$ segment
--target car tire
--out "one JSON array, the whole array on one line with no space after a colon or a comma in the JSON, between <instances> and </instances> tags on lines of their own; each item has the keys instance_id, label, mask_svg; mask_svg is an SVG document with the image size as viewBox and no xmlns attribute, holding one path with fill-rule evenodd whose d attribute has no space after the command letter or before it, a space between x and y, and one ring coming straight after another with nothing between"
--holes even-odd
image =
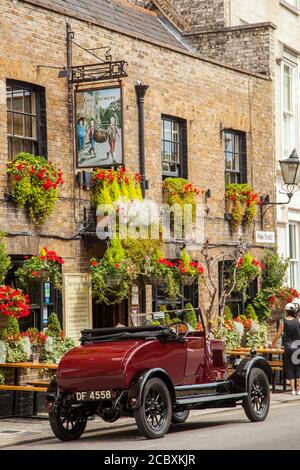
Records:
<instances>
[{"instance_id":1,"label":"car tire","mask_svg":"<svg viewBox=\"0 0 300 470\"><path fill-rule=\"evenodd\" d=\"M185 422L188 418L190 413L190 410L182 410L184 411L173 412L172 415L172 423L175 424L181 424Z\"/></svg>"},{"instance_id":2,"label":"car tire","mask_svg":"<svg viewBox=\"0 0 300 470\"><path fill-rule=\"evenodd\" d=\"M134 411L134 415L139 432L146 438L151 439L162 438L167 432L171 424L172 412L172 406L171 397L167 386L160 378L151 378L146 383L143 390L141 402L139 408Z\"/></svg>"},{"instance_id":3,"label":"car tire","mask_svg":"<svg viewBox=\"0 0 300 470\"><path fill-rule=\"evenodd\" d=\"M248 385L248 394L243 400L243 407L246 414L249 420L253 422L256 422L265 420L268 414L270 406L270 394L269 383L266 374L262 370L257 368L253 368L250 372L249 380Z\"/></svg>"},{"instance_id":4,"label":"car tire","mask_svg":"<svg viewBox=\"0 0 300 470\"><path fill-rule=\"evenodd\" d=\"M85 418L72 416L69 412L69 414L63 406L58 404L53 406L53 407L49 414L49 419L51 428L55 436L62 441L67 441L76 440L80 438L84 431L86 427L87 419Z\"/></svg>"}]
</instances>

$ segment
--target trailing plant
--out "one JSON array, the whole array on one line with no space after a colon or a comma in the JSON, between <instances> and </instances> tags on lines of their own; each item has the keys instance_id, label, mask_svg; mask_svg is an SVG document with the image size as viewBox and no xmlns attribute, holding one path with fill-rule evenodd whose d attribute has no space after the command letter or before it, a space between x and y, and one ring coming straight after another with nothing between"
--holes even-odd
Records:
<instances>
[{"instance_id":1,"label":"trailing plant","mask_svg":"<svg viewBox=\"0 0 300 470\"><path fill-rule=\"evenodd\" d=\"M29 316L30 312L29 300L29 296L23 293L20 289L16 289L12 287L2 285L0 288L0 316L12 316L18 319Z\"/></svg>"},{"instance_id":2,"label":"trailing plant","mask_svg":"<svg viewBox=\"0 0 300 470\"><path fill-rule=\"evenodd\" d=\"M44 247L41 250L39 255L30 257L26 256L24 262L22 266L18 268L15 274L18 278L22 286L27 287L29 281L35 279L33 280L43 279L45 276L50 278L54 286L58 289L62 290L62 266L64 263L63 259L54 251L51 251Z\"/></svg>"},{"instance_id":3,"label":"trailing plant","mask_svg":"<svg viewBox=\"0 0 300 470\"><path fill-rule=\"evenodd\" d=\"M94 170L92 180L91 200L94 207L97 207L104 204L110 205L121 200L127 201L138 200L142 200L142 193L140 183L140 176L138 173L132 174L123 167L121 167L116 170L98 168Z\"/></svg>"},{"instance_id":4,"label":"trailing plant","mask_svg":"<svg viewBox=\"0 0 300 470\"><path fill-rule=\"evenodd\" d=\"M289 259L279 255L277 248L273 250L268 249L264 251L263 258L263 263L265 267L264 271L262 274L262 288L278 288L282 287L286 280L286 274L289 263Z\"/></svg>"},{"instance_id":5,"label":"trailing plant","mask_svg":"<svg viewBox=\"0 0 300 470\"><path fill-rule=\"evenodd\" d=\"M179 205L182 211L182 223L184 223L184 210L186 205L192 205L192 215L194 220L196 213L197 196L203 194L203 190L196 187L190 182L184 178L175 178L169 177L164 180L163 185L163 189L165 198L165 202L170 206ZM172 214L172 219L174 222L174 214Z\"/></svg>"},{"instance_id":6,"label":"trailing plant","mask_svg":"<svg viewBox=\"0 0 300 470\"><path fill-rule=\"evenodd\" d=\"M254 259L251 253L247 252L243 257L240 257L237 263L236 268L235 290L240 291L245 291L249 285L253 280L259 276L264 269L264 265Z\"/></svg>"},{"instance_id":7,"label":"trailing plant","mask_svg":"<svg viewBox=\"0 0 300 470\"><path fill-rule=\"evenodd\" d=\"M224 320L231 320L233 319L233 315L231 309L228 305L225 305L224 309L224 313L223 314Z\"/></svg>"},{"instance_id":8,"label":"trailing plant","mask_svg":"<svg viewBox=\"0 0 300 470\"><path fill-rule=\"evenodd\" d=\"M60 170L54 163L48 161L43 157L34 155L27 153L19 153L13 162L8 163L7 173L12 176L12 190L14 198L20 208L26 207L28 215L31 221L36 224L42 224L49 215L53 212L58 196L58 187L64 184L61 168Z\"/></svg>"},{"instance_id":9,"label":"trailing plant","mask_svg":"<svg viewBox=\"0 0 300 470\"><path fill-rule=\"evenodd\" d=\"M225 200L230 201L232 204L230 224L233 231L237 231L242 223L245 230L250 226L256 215L257 205L260 204L260 199L257 193L255 193L250 185L246 184L231 184L226 186L225 196Z\"/></svg>"},{"instance_id":10,"label":"trailing plant","mask_svg":"<svg viewBox=\"0 0 300 470\"><path fill-rule=\"evenodd\" d=\"M103 302L109 304L119 303L123 300L128 297L130 288L137 275L137 269L130 259L125 258L125 252L120 241L118 238L111 240L109 248L106 251L103 258L99 261L94 258L91 259L90 263L92 279L92 291L97 303Z\"/></svg>"},{"instance_id":11,"label":"trailing plant","mask_svg":"<svg viewBox=\"0 0 300 470\"><path fill-rule=\"evenodd\" d=\"M0 284L3 282L6 276L8 271L12 264L11 259L7 252L7 248L4 240L5 236L4 233L0 232Z\"/></svg>"}]
</instances>

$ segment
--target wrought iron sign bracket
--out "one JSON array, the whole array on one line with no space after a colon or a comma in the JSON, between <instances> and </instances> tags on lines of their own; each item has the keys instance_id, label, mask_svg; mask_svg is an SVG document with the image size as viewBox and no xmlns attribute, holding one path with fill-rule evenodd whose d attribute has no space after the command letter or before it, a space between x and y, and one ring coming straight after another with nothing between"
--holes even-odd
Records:
<instances>
[{"instance_id":1,"label":"wrought iron sign bracket","mask_svg":"<svg viewBox=\"0 0 300 470\"><path fill-rule=\"evenodd\" d=\"M70 25L66 24L67 31L66 35L67 47L67 66L63 68L60 73L60 77L67 77L69 83L78 85L81 83L87 83L105 81L120 80L120 79L128 76L125 70L127 62L123 60L112 61L111 48L108 46L93 48L86 48L74 41L75 33L71 29ZM72 52L73 46L77 47L98 60L96 63L90 64L73 65L72 60ZM100 56L98 51L104 51L104 58Z\"/></svg>"}]
</instances>

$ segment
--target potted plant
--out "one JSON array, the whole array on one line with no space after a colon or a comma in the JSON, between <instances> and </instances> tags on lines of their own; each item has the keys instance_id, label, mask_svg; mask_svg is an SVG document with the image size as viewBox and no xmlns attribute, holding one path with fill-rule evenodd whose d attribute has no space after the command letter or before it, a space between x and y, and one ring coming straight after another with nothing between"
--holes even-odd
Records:
<instances>
[{"instance_id":1,"label":"potted plant","mask_svg":"<svg viewBox=\"0 0 300 470\"><path fill-rule=\"evenodd\" d=\"M53 282L54 287L60 290L62 289L62 265L64 264L64 260L53 250L48 250L48 247L43 247L38 255L29 257L25 255L25 260L22 266L18 268L15 274L19 279L22 286L27 286L30 280L43 280L45 281L49 279Z\"/></svg>"},{"instance_id":2,"label":"potted plant","mask_svg":"<svg viewBox=\"0 0 300 470\"><path fill-rule=\"evenodd\" d=\"M7 172L12 180L12 191L14 199L20 208L26 207L29 218L34 224L42 224L49 215L53 212L58 196L58 188L64 184L62 172L54 163L47 161L44 157L36 156L26 153L19 153L13 162L8 162Z\"/></svg>"}]
</instances>

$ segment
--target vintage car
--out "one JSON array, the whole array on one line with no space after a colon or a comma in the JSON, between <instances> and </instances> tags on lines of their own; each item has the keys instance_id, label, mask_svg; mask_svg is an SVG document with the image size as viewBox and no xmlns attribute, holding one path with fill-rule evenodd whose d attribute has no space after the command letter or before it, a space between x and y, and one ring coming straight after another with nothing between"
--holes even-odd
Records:
<instances>
[{"instance_id":1,"label":"vintage car","mask_svg":"<svg viewBox=\"0 0 300 470\"><path fill-rule=\"evenodd\" d=\"M205 331L191 331L186 323L182 322L167 326L126 327L84 330L82 333L81 346L73 348L63 356L58 367L57 378L50 384L47 394L47 405L52 429L56 437L64 441L78 439L84 431L88 419L97 415L107 422L113 422L122 416L134 417L140 433L147 438L161 438L166 434L171 423L183 423L187 419L191 409L198 409L242 405L248 418L252 421L262 421L267 417L270 404L269 382L272 374L269 364L253 350L251 355L235 365L234 371L228 378L226 370L226 355L223 341L207 338Z\"/></svg>"}]
</instances>

